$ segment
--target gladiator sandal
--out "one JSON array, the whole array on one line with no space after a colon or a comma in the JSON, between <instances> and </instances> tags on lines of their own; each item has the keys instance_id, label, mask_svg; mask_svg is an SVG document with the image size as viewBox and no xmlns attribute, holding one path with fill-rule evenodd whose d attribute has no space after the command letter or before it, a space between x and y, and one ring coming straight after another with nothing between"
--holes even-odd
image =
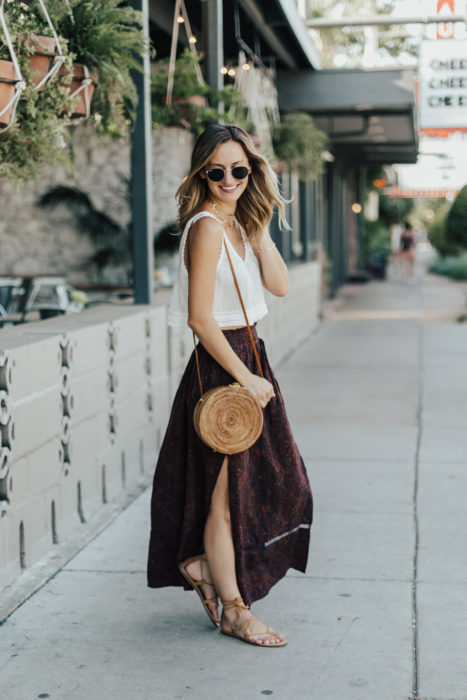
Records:
<instances>
[{"instance_id":1,"label":"gladiator sandal","mask_svg":"<svg viewBox=\"0 0 467 700\"><path fill-rule=\"evenodd\" d=\"M221 632L225 635L233 637L245 642L256 646L272 648L285 646L288 642L283 638L277 638L277 642L265 641L252 641L252 637L262 637L266 635L274 636L278 634L271 627L267 626L265 632L256 632L250 631L252 625L256 621L261 622L253 616L246 619L237 626L230 624L230 631L226 630L221 623ZM245 604L241 596L229 601L221 600L224 611L231 608L236 608L242 610L250 610L250 606Z\"/></svg>"},{"instance_id":2,"label":"gladiator sandal","mask_svg":"<svg viewBox=\"0 0 467 700\"><path fill-rule=\"evenodd\" d=\"M193 588L201 599L204 608L208 616L216 628L220 625L215 619L213 613L209 607L209 604L218 602L217 596L212 598L205 599L200 586L207 585L213 586L213 583L202 578L198 580L193 579L186 570L186 567L191 563L195 561L206 559L204 555L199 555L192 557L179 564L179 570L185 579ZM202 562L201 564L201 572L202 570Z\"/></svg>"}]
</instances>

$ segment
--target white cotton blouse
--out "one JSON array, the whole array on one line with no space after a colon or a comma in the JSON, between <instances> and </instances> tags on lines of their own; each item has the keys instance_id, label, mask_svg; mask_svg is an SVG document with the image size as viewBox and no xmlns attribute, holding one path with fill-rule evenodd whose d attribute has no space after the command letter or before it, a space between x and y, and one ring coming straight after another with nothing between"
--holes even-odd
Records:
<instances>
[{"instance_id":1,"label":"white cotton blouse","mask_svg":"<svg viewBox=\"0 0 467 700\"><path fill-rule=\"evenodd\" d=\"M245 252L245 259L241 258L229 240L224 229L222 244L216 271L215 287L212 310L213 316L221 328L225 328L246 325L225 249L225 245L229 246L229 251L247 315L249 323L253 324L262 318L269 312L265 301L259 266L258 262L250 244L240 226ZM206 217L212 218L222 225L221 221L210 212L202 211L197 214L188 221L185 227L180 244L178 268L178 274L173 289L168 312L168 324L173 327L186 327L188 319L188 273L184 260L184 252L189 230L192 225L201 218Z\"/></svg>"}]
</instances>

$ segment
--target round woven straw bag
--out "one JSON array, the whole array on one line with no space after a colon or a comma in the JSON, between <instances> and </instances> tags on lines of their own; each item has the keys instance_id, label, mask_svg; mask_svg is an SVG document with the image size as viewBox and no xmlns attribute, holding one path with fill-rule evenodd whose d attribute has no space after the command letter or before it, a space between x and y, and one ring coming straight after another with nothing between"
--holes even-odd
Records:
<instances>
[{"instance_id":1,"label":"round woven straw bag","mask_svg":"<svg viewBox=\"0 0 467 700\"><path fill-rule=\"evenodd\" d=\"M237 383L216 387L204 393L196 405L193 418L195 430L201 439L215 451L225 454L234 454L246 450L254 444L261 433L263 426L263 412L257 401L246 388Z\"/></svg>"}]
</instances>

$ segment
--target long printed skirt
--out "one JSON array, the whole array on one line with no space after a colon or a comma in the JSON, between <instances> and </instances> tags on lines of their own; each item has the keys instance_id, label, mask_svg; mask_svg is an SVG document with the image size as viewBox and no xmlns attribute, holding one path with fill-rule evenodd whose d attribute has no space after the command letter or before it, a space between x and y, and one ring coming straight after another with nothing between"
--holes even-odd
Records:
<instances>
[{"instance_id":1,"label":"long printed skirt","mask_svg":"<svg viewBox=\"0 0 467 700\"><path fill-rule=\"evenodd\" d=\"M312 518L312 496L304 465L292 435L279 387L268 362L263 342L252 328L265 377L273 384L276 395L264 410L264 426L261 436L250 449L228 457L228 476L231 522L238 586L245 602L249 604L265 596L273 585L284 576L290 567L305 572L308 554L309 535ZM178 570L179 563L204 551L203 534L213 492L225 455L215 452L201 441L193 427L193 412L200 395L194 352L188 363L175 397L167 430L161 449L155 473L151 506L151 531L148 564L148 583L149 587L179 586L190 588ZM199 343L199 360L204 392L216 386L229 384L234 380ZM247 329L223 330L232 348L251 371L257 373L256 364Z\"/></svg>"}]
</instances>

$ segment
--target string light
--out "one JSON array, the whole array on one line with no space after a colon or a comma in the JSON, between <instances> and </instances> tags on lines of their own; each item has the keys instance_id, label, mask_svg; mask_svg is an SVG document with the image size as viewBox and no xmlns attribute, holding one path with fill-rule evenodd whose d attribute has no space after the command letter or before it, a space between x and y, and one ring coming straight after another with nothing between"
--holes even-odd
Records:
<instances>
[{"instance_id":1,"label":"string light","mask_svg":"<svg viewBox=\"0 0 467 700\"><path fill-rule=\"evenodd\" d=\"M247 71L250 70L250 64L248 63L246 63L242 65L243 69L243 70Z\"/></svg>"},{"instance_id":2,"label":"string light","mask_svg":"<svg viewBox=\"0 0 467 700\"><path fill-rule=\"evenodd\" d=\"M182 15L179 15L177 18L177 22L180 24L184 23L184 19Z\"/></svg>"},{"instance_id":3,"label":"string light","mask_svg":"<svg viewBox=\"0 0 467 700\"><path fill-rule=\"evenodd\" d=\"M227 67L223 66L225 67L222 67L220 71L221 73L221 74L225 75L229 72L228 71Z\"/></svg>"},{"instance_id":4,"label":"string light","mask_svg":"<svg viewBox=\"0 0 467 700\"><path fill-rule=\"evenodd\" d=\"M191 37L190 35L189 41L191 44L195 44L197 42L197 38L193 35Z\"/></svg>"},{"instance_id":5,"label":"string light","mask_svg":"<svg viewBox=\"0 0 467 700\"><path fill-rule=\"evenodd\" d=\"M230 77L234 77L236 74L236 73L235 69L231 68L227 72Z\"/></svg>"}]
</instances>

